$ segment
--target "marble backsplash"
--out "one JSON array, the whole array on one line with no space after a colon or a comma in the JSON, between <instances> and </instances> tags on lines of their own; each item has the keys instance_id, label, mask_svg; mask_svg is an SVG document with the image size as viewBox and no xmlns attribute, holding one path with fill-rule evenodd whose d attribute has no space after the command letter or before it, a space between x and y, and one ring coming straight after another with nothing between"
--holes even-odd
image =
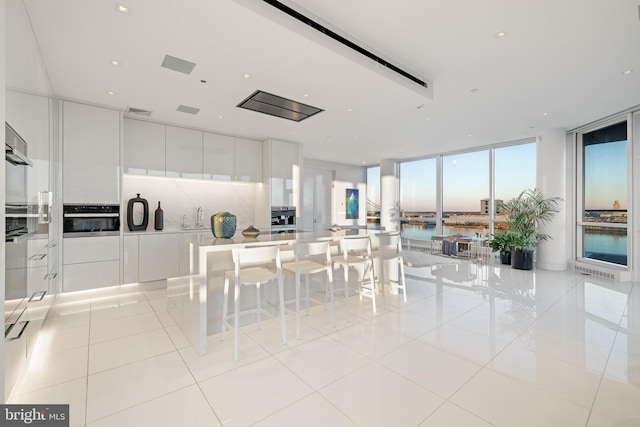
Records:
<instances>
[{"instance_id":1,"label":"marble backsplash","mask_svg":"<svg viewBox=\"0 0 640 427\"><path fill-rule=\"evenodd\" d=\"M126 213L128 200L136 197L138 192L142 198L147 199L149 206L149 216L148 231L154 231L154 212L160 201L164 214L164 230L170 231L182 229L183 217L191 228L196 226L197 208L201 207L204 213L204 225L210 230L210 216L218 212L227 211L237 216L237 233L252 224L261 224L256 215L256 203L264 198L260 193L266 190L261 183L212 181L180 178L154 177L124 174L123 178L122 195L122 218L124 231L128 232ZM134 219L136 223L142 222L142 210L136 208L134 212Z\"/></svg>"}]
</instances>

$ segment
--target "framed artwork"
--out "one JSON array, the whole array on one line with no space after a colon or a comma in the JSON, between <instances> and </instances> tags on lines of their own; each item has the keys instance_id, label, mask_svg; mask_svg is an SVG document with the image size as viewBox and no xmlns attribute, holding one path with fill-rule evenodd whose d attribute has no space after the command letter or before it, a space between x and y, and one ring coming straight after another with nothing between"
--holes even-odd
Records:
<instances>
[{"instance_id":1,"label":"framed artwork","mask_svg":"<svg viewBox=\"0 0 640 427\"><path fill-rule=\"evenodd\" d=\"M347 188L346 191L345 204L346 210L345 215L346 213L346 219L359 219L359 189L351 189Z\"/></svg>"}]
</instances>

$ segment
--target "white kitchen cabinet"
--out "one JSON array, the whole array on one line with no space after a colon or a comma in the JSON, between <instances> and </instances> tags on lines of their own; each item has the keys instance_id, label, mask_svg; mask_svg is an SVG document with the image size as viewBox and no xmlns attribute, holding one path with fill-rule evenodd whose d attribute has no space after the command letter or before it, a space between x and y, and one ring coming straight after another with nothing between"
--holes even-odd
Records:
<instances>
[{"instance_id":1,"label":"white kitchen cabinet","mask_svg":"<svg viewBox=\"0 0 640 427\"><path fill-rule=\"evenodd\" d=\"M165 165L166 155L165 125L139 120L123 118L123 172L133 174L157 176L165 176L166 164Z\"/></svg>"},{"instance_id":2,"label":"white kitchen cabinet","mask_svg":"<svg viewBox=\"0 0 640 427\"><path fill-rule=\"evenodd\" d=\"M139 240L137 234L132 236L124 236L123 265L123 284L135 283L139 282L139 263L138 259L139 253Z\"/></svg>"},{"instance_id":3,"label":"white kitchen cabinet","mask_svg":"<svg viewBox=\"0 0 640 427\"><path fill-rule=\"evenodd\" d=\"M207 132L203 132L203 178L214 180L230 181L235 179L235 137Z\"/></svg>"},{"instance_id":4,"label":"white kitchen cabinet","mask_svg":"<svg viewBox=\"0 0 640 427\"><path fill-rule=\"evenodd\" d=\"M120 259L119 236L104 236L98 237L64 238L63 243L63 292L77 291L116 285L120 284Z\"/></svg>"},{"instance_id":5,"label":"white kitchen cabinet","mask_svg":"<svg viewBox=\"0 0 640 427\"><path fill-rule=\"evenodd\" d=\"M235 180L245 182L262 182L262 165L263 157L262 142L258 141L241 138L235 138Z\"/></svg>"},{"instance_id":6,"label":"white kitchen cabinet","mask_svg":"<svg viewBox=\"0 0 640 427\"><path fill-rule=\"evenodd\" d=\"M202 179L203 175L203 132L185 128L172 126L166 126L166 176L173 177L180 177Z\"/></svg>"},{"instance_id":7,"label":"white kitchen cabinet","mask_svg":"<svg viewBox=\"0 0 640 427\"><path fill-rule=\"evenodd\" d=\"M149 235L139 235L139 254L138 252L139 281L144 282L165 279L178 276L181 270L179 253L181 234L151 234Z\"/></svg>"},{"instance_id":8,"label":"white kitchen cabinet","mask_svg":"<svg viewBox=\"0 0 640 427\"><path fill-rule=\"evenodd\" d=\"M6 120L13 128L27 143L27 155L34 165L27 169L27 194L29 203L38 203L38 193L42 191L49 191L50 129L50 100L46 97L14 91L6 90Z\"/></svg>"},{"instance_id":9,"label":"white kitchen cabinet","mask_svg":"<svg viewBox=\"0 0 640 427\"><path fill-rule=\"evenodd\" d=\"M120 160L120 113L114 110L65 101L63 105L63 130L63 203L70 203L119 204Z\"/></svg>"},{"instance_id":10,"label":"white kitchen cabinet","mask_svg":"<svg viewBox=\"0 0 640 427\"><path fill-rule=\"evenodd\" d=\"M270 172L271 206L295 206L294 199L294 168L299 167L298 156L298 144L272 140L267 142L267 146L270 150Z\"/></svg>"}]
</instances>

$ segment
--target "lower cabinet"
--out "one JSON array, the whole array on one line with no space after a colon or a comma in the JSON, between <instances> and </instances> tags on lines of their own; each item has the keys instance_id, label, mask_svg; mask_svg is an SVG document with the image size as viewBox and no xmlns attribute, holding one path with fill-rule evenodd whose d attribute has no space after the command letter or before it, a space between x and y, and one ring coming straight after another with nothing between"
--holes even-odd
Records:
<instances>
[{"instance_id":1,"label":"lower cabinet","mask_svg":"<svg viewBox=\"0 0 640 427\"><path fill-rule=\"evenodd\" d=\"M124 283L146 282L160 280L181 275L184 269L185 262L180 255L181 234L151 234L147 235L124 236Z\"/></svg>"},{"instance_id":2,"label":"lower cabinet","mask_svg":"<svg viewBox=\"0 0 640 427\"><path fill-rule=\"evenodd\" d=\"M63 292L69 292L118 285L120 281L120 236L106 236L104 237L93 237L65 238L63 244Z\"/></svg>"}]
</instances>

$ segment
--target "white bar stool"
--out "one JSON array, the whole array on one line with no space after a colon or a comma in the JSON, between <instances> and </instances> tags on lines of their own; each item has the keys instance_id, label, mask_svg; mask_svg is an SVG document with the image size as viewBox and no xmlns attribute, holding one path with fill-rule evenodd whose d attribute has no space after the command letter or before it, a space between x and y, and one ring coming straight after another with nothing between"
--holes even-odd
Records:
<instances>
[{"instance_id":1,"label":"white bar stool","mask_svg":"<svg viewBox=\"0 0 640 427\"><path fill-rule=\"evenodd\" d=\"M349 267L362 266L362 280L359 281L359 292L362 299L363 295L371 298L373 303L373 312L376 313L376 295L375 284L373 274L373 266L371 242L368 236L354 236L352 237L345 237L340 241L340 245L342 256L335 259L334 264L339 267L342 267L344 271L345 301L347 322L349 319ZM369 275L368 285L366 285L364 276L368 269ZM362 291L369 291L368 294Z\"/></svg>"},{"instance_id":2,"label":"white bar stool","mask_svg":"<svg viewBox=\"0 0 640 427\"><path fill-rule=\"evenodd\" d=\"M256 313L258 317L258 324L260 328L261 317L263 313L271 318L270 314L261 308L260 285L277 280L279 295L279 309L283 340L283 344L287 343L285 315L283 280L279 246L262 246L260 247L236 248L232 249L232 255L235 266L234 271L229 271L225 274L223 312L222 317L222 340L224 340L226 328L234 328L235 342L235 360L239 361L239 330L240 324L239 320L240 314ZM240 313L240 285L251 286L256 286L257 298L257 309L247 310ZM232 326L228 321L228 297L230 281L234 283L234 323Z\"/></svg>"},{"instance_id":3,"label":"white bar stool","mask_svg":"<svg viewBox=\"0 0 640 427\"><path fill-rule=\"evenodd\" d=\"M300 339L300 279L303 274L305 277L306 299L306 309L308 315L309 305L309 287L310 275L325 272L327 279L325 293L329 293L331 307L332 323L335 328L335 314L332 264L329 239L324 241L298 242L294 243L295 261L283 264L283 270L294 272L296 281L295 287L296 301L296 338Z\"/></svg>"},{"instance_id":4,"label":"white bar stool","mask_svg":"<svg viewBox=\"0 0 640 427\"><path fill-rule=\"evenodd\" d=\"M406 289L406 284L404 270L404 261L400 231L394 232L384 232L376 234L379 243L377 248L372 253L373 258L378 260L379 270L377 277L380 284L384 306L385 286L385 265L386 261L391 261L398 264L399 271L399 275L397 283L397 289L403 291L403 299L405 303L407 302ZM388 281L391 285L391 280Z\"/></svg>"}]
</instances>

